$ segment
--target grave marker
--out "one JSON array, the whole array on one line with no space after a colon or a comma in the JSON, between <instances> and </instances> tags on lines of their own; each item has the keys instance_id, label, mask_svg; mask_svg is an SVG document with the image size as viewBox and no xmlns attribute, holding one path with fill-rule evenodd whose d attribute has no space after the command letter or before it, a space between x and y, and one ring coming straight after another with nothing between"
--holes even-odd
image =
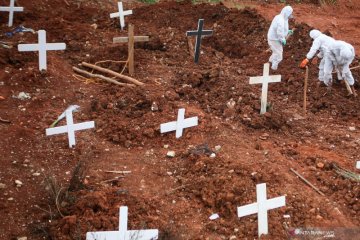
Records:
<instances>
[{"instance_id":1,"label":"grave marker","mask_svg":"<svg viewBox=\"0 0 360 240\"><path fill-rule=\"evenodd\" d=\"M119 231L111 231L91 232L87 232L86 236L86 240L142 240L154 240L158 239L158 230L156 229L144 230L127 230L128 216L128 207L124 206L121 206L119 212Z\"/></svg>"},{"instance_id":2,"label":"grave marker","mask_svg":"<svg viewBox=\"0 0 360 240\"><path fill-rule=\"evenodd\" d=\"M360 169L360 161L357 161L356 166L357 169Z\"/></svg>"},{"instance_id":3,"label":"grave marker","mask_svg":"<svg viewBox=\"0 0 360 240\"><path fill-rule=\"evenodd\" d=\"M258 234L259 238L263 233L264 235L268 234L268 218L267 211L270 210L281 207L285 206L285 196L283 196L271 199L267 199L266 192L266 184L264 183L262 184L257 184L256 186L257 202L255 203L242 206L237 209L239 219L240 218L249 215L257 213L258 215Z\"/></svg>"},{"instance_id":4,"label":"grave marker","mask_svg":"<svg viewBox=\"0 0 360 240\"><path fill-rule=\"evenodd\" d=\"M64 43L46 43L46 31L44 30L39 30L38 33L38 44L19 44L18 47L18 51L22 52L23 51L38 51L39 53L39 69L40 71L45 70L47 70L47 51L60 50L65 50L66 48L66 44Z\"/></svg>"},{"instance_id":5,"label":"grave marker","mask_svg":"<svg viewBox=\"0 0 360 240\"><path fill-rule=\"evenodd\" d=\"M177 121L166 123L160 125L160 129L161 133L164 133L172 131L176 131L176 138L180 138L181 137L183 133L183 129L186 128L193 127L198 125L198 117L187 118L187 119L184 118L185 114L185 109L183 108L181 109L179 109L178 112Z\"/></svg>"},{"instance_id":6,"label":"grave marker","mask_svg":"<svg viewBox=\"0 0 360 240\"><path fill-rule=\"evenodd\" d=\"M20 12L24 11L24 8L22 7L15 7L15 0L10 0L10 4L9 7L3 7L5 6L0 7L0 11L9 12L9 18L8 25L9 27L13 26L13 20L14 12Z\"/></svg>"},{"instance_id":7,"label":"grave marker","mask_svg":"<svg viewBox=\"0 0 360 240\"><path fill-rule=\"evenodd\" d=\"M196 31L188 31L186 32L186 36L196 36L195 53L194 59L195 63L198 63L200 54L201 40L203 36L210 36L213 34L213 30L203 30L204 19L199 19L198 22L198 27Z\"/></svg>"},{"instance_id":8,"label":"grave marker","mask_svg":"<svg viewBox=\"0 0 360 240\"><path fill-rule=\"evenodd\" d=\"M69 147L72 148L75 144L75 131L83 130L92 128L96 127L94 121L86 122L75 124L74 125L73 118L72 109L69 109L65 111L66 117L66 124L68 125L58 127L50 128L46 129L46 134L47 136L60 134L64 133L68 133Z\"/></svg>"},{"instance_id":9,"label":"grave marker","mask_svg":"<svg viewBox=\"0 0 360 240\"><path fill-rule=\"evenodd\" d=\"M268 86L269 83L277 82L281 82L281 75L274 75L270 76L269 73L269 63L266 63L265 65L264 63L263 76L257 77L250 77L250 81L248 82L251 84L262 84L261 104L261 109L260 114L264 114L266 111L267 104Z\"/></svg>"},{"instance_id":10,"label":"grave marker","mask_svg":"<svg viewBox=\"0 0 360 240\"><path fill-rule=\"evenodd\" d=\"M149 41L149 36L134 36L134 26L130 24L129 26L128 33L128 37L117 37L113 38L113 43L128 43L128 66L129 74L132 75L134 74L134 43L137 42L145 42Z\"/></svg>"},{"instance_id":11,"label":"grave marker","mask_svg":"<svg viewBox=\"0 0 360 240\"><path fill-rule=\"evenodd\" d=\"M120 19L120 24L122 31L125 26L125 18L124 18L125 16L130 15L132 14L132 10L123 11L125 10L123 10L123 6L122 2L118 2L118 6L119 12L115 13L111 13L110 16L110 18L114 18L119 17Z\"/></svg>"}]
</instances>

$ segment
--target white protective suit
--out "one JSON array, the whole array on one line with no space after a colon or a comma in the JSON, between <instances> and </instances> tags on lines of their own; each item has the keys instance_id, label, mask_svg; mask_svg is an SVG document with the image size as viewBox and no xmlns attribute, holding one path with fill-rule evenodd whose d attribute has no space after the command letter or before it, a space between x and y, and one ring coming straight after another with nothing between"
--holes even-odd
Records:
<instances>
[{"instance_id":1,"label":"white protective suit","mask_svg":"<svg viewBox=\"0 0 360 240\"><path fill-rule=\"evenodd\" d=\"M329 48L329 56L332 61L333 65L339 70L341 74L341 78L339 80L345 79L349 84L351 86L355 85L354 84L354 79L350 69L350 65L355 57L355 51L354 47L350 44L343 41L335 41L335 43L331 44Z\"/></svg>"},{"instance_id":2,"label":"white protective suit","mask_svg":"<svg viewBox=\"0 0 360 240\"><path fill-rule=\"evenodd\" d=\"M278 64L282 61L283 57L283 46L281 42L282 41L286 40L286 38L289 32L289 28L288 19L292 17L293 10L291 6L288 6L284 7L279 15L275 16L271 24L267 35L268 41L268 43L271 49L272 53L268 61L272 63L271 69L272 68L273 70L277 70L278 66Z\"/></svg>"},{"instance_id":3,"label":"white protective suit","mask_svg":"<svg viewBox=\"0 0 360 240\"><path fill-rule=\"evenodd\" d=\"M310 50L306 56L307 59L312 59L319 50L317 57L321 59L319 66L319 80L323 82L327 85L332 81L333 62L329 56L329 46L335 43L335 39L324 34L317 30L311 30L310 33L310 37L314 40L312 46ZM325 79L325 74L327 77L327 79Z\"/></svg>"}]
</instances>

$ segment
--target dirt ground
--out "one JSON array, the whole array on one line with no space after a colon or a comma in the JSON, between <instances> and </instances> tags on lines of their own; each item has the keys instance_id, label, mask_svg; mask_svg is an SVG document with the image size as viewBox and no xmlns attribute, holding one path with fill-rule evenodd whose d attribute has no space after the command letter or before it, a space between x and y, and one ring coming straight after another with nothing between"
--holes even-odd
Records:
<instances>
[{"instance_id":1,"label":"dirt ground","mask_svg":"<svg viewBox=\"0 0 360 240\"><path fill-rule=\"evenodd\" d=\"M312 45L308 33L314 27L354 44L356 49L360 49L358 25L360 9L349 0L336 6L323 6L311 1L294 4L296 20L290 24L297 29L285 48L284 59L276 73L282 75L282 82L269 85L269 113L259 115L261 86L249 85L249 77L261 75L263 66L269 57L266 35L271 19L284 6L276 1L226 2L222 4L194 4L189 1L174 1L149 4L132 1L124 2L124 9L133 9L133 15L126 17L126 23L135 25L135 35L150 35L150 42L135 44L135 78L146 85L131 88L118 86L91 79L84 79L73 72L71 68L85 61L120 72L124 65L116 61L124 61L127 57L127 44L112 44L112 37L127 36L127 27L121 32L118 20L109 18L109 14L117 10L116 1L52 0L31 1L17 0L18 5L25 7L25 13L15 13L15 26L23 25L34 30L46 29L48 42L66 42L66 51L48 52L48 70L45 74L38 71L37 53L17 51L17 43L36 43L37 34L21 33L8 38L7 15L0 12L0 40L14 46L10 49L0 46L0 191L0 239L84 239L87 231L114 230L118 228L118 206L129 206L129 229L159 228L159 239L184 240L257 239L257 214L237 219L237 207L256 202L256 184L266 183L268 199L286 195L286 207L269 211L269 234L260 239L300 239L293 236L294 229L315 227L337 231L336 239L356 239L360 233L360 183L341 173L340 168L359 173L355 168L356 161L360 159L360 111L359 98L347 97L344 85L335 81L331 94L324 95L326 90L324 86L317 87L317 66L310 65L307 114L303 113L304 70L297 67ZM96 129L76 132L76 148L69 149L66 134L46 137L45 130L71 103L81 106L80 112L74 113L74 122L95 121ZM199 125L186 130L180 139L175 139L175 133L160 134L160 124L176 120L178 108L186 108L185 117L199 116ZM205 20L205 29L214 29L214 36L203 38L199 65L194 64L185 32L196 29L199 17ZM289 168L294 169L317 187L324 195L319 194L299 179ZM27 92L32 98L23 100L16 98L20 92ZM110 173L106 171L132 171L126 175ZM173 159L165 156L170 149L177 154ZM352 72L357 81L360 76L360 68ZM213 213L219 213L220 219L208 220ZM7 5L8 0L0 0L0 6ZM15 180L22 181L21 187L15 184ZM358 56L352 66L358 66Z\"/></svg>"}]
</instances>

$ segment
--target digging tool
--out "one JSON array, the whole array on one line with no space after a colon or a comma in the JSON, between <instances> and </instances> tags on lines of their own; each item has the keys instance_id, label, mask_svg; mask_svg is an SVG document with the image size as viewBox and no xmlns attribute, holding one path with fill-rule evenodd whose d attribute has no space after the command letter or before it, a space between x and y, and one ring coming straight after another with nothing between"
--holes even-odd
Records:
<instances>
[{"instance_id":1,"label":"digging tool","mask_svg":"<svg viewBox=\"0 0 360 240\"><path fill-rule=\"evenodd\" d=\"M307 95L308 81L309 69L307 65L306 67L305 75L304 88L304 101L303 105L304 115L306 115L307 109Z\"/></svg>"},{"instance_id":2,"label":"digging tool","mask_svg":"<svg viewBox=\"0 0 360 240\"><path fill-rule=\"evenodd\" d=\"M296 29L297 28L294 28L292 29L293 33L288 35L287 35L285 39L288 40L291 35L293 35ZM271 48L269 48L265 51L267 52L271 52Z\"/></svg>"}]
</instances>

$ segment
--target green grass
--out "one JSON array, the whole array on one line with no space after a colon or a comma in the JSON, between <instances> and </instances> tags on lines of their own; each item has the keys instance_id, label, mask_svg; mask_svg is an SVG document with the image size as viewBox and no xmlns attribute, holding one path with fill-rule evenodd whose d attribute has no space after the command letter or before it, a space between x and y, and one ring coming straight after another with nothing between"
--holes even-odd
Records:
<instances>
[{"instance_id":1,"label":"green grass","mask_svg":"<svg viewBox=\"0 0 360 240\"><path fill-rule=\"evenodd\" d=\"M158 2L158 0L137 0L140 2L150 4L154 4Z\"/></svg>"}]
</instances>

